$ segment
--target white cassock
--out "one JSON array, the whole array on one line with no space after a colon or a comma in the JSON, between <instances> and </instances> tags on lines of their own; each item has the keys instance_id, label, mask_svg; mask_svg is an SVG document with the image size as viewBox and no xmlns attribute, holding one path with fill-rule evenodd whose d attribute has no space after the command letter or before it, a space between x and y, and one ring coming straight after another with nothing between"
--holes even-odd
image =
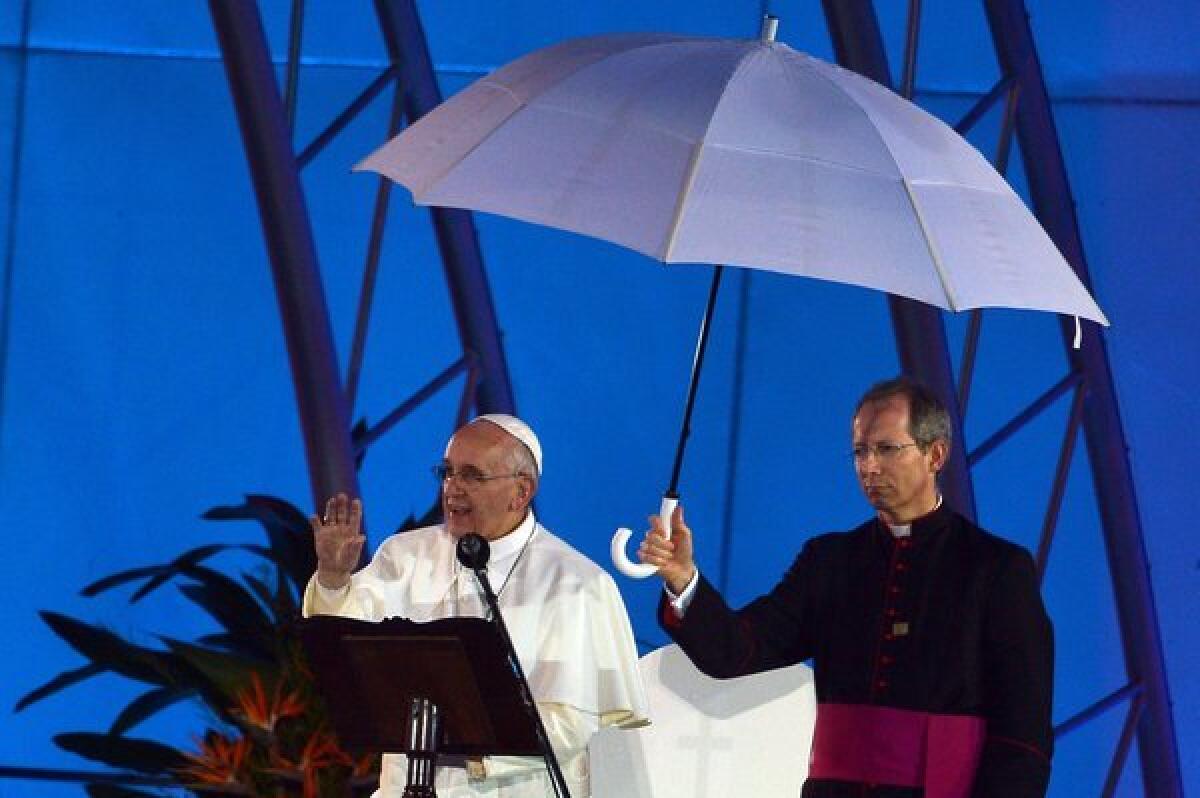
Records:
<instances>
[{"instance_id":1,"label":"white cassock","mask_svg":"<svg viewBox=\"0 0 1200 798\"><path fill-rule=\"evenodd\" d=\"M573 798L591 795L586 746L592 735L605 725L636 726L646 722L647 706L632 632L623 602L611 575L537 523L532 513L511 534L490 543L489 581L499 597L500 608ZM484 617L484 602L475 576L456 561L456 540L440 525L395 534L382 543L369 565L353 576L350 586L331 592L310 579L304 601L304 615L327 614L372 621L399 616L420 622L450 617ZM462 767L438 767L435 785L439 798L542 798L555 795L542 759L529 757L485 757L485 778L470 780ZM384 754L377 798L400 798L407 782L407 764L404 755Z\"/></svg>"}]
</instances>

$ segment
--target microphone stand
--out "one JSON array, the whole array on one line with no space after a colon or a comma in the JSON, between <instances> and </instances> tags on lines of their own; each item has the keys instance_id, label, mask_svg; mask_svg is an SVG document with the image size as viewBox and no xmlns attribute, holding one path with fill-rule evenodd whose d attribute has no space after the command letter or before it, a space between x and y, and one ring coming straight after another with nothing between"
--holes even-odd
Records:
<instances>
[{"instance_id":1,"label":"microphone stand","mask_svg":"<svg viewBox=\"0 0 1200 798\"><path fill-rule=\"evenodd\" d=\"M494 625L500 636L512 669L517 676L526 710L534 722L539 744L556 793L561 798L571 797L555 753L551 747L546 729L538 712L525 674L519 660L499 607L498 599L491 586L486 571L486 565L491 552L486 539L473 533L464 536L458 541L457 551L460 562L473 571L481 587Z\"/></svg>"}]
</instances>

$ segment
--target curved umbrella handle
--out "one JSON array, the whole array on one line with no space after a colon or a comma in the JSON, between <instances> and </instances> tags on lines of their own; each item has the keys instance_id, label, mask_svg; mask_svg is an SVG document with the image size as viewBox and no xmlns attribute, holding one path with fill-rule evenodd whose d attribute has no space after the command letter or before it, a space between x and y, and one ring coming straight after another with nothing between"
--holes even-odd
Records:
<instances>
[{"instance_id":1,"label":"curved umbrella handle","mask_svg":"<svg viewBox=\"0 0 1200 798\"><path fill-rule=\"evenodd\" d=\"M628 577L638 579L644 578L654 575L659 569L655 566L644 563L634 563L627 555L625 550L633 532L628 528L622 527L615 532L611 542L610 553L614 564L618 571ZM659 516L668 540L671 533L671 517L679 501L678 496L664 496L661 502Z\"/></svg>"}]
</instances>

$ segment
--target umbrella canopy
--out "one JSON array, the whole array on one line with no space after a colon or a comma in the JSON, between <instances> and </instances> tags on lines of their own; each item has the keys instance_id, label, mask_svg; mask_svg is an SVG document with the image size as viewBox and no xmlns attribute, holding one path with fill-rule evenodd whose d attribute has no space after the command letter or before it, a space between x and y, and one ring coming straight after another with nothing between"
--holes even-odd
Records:
<instances>
[{"instance_id":1,"label":"umbrella canopy","mask_svg":"<svg viewBox=\"0 0 1200 798\"><path fill-rule=\"evenodd\" d=\"M866 78L771 41L689 38L655 34L629 34L576 39L523 56L457 94L364 160L355 169L376 171L408 187L418 203L490 212L605 239L668 263L730 264L841 282L898 294L951 310L998 306L1059 312L1108 324L1105 316L1019 197L979 152L943 122Z\"/></svg>"},{"instance_id":2,"label":"umbrella canopy","mask_svg":"<svg viewBox=\"0 0 1200 798\"><path fill-rule=\"evenodd\" d=\"M434 110L355 167L380 173L409 188L418 203L491 212L616 242L667 263L717 263L697 347L672 474L658 514L669 531L695 396L723 263L870 287L952 310L997 306L1052 311L1108 323L1098 306L1019 197L978 151L941 121L869 79L772 42L773 23L769 17L761 40L700 39L656 34L614 35L573 40L531 53L472 85ZM613 537L611 552L616 568L630 577L647 577L657 569L632 562L624 551L632 532L622 527Z\"/></svg>"}]
</instances>

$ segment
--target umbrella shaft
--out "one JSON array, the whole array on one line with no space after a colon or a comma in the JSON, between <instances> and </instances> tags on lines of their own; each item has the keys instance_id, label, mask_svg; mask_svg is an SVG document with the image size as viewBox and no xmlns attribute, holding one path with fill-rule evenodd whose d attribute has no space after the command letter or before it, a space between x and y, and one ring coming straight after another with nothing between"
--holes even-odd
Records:
<instances>
[{"instance_id":1,"label":"umbrella shaft","mask_svg":"<svg viewBox=\"0 0 1200 798\"><path fill-rule=\"evenodd\" d=\"M713 315L724 269L724 265L716 265L714 271L706 307L700 326L694 358L690 376L685 407L669 486L665 495L671 498L678 498L678 483L682 467L684 454L691 429L691 419L709 337L710 325Z\"/></svg>"}]
</instances>

